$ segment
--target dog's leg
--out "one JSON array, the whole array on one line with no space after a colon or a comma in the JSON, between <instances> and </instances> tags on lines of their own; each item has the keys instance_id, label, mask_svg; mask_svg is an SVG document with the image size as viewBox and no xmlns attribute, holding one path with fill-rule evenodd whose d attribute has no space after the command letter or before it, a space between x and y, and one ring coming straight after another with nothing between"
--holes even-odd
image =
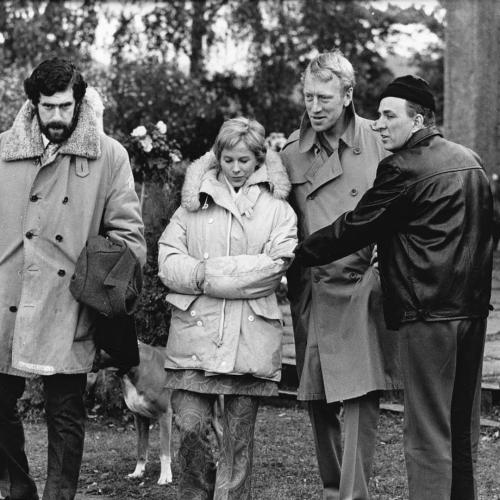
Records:
<instances>
[{"instance_id":1,"label":"dog's leg","mask_svg":"<svg viewBox=\"0 0 500 500\"><path fill-rule=\"evenodd\" d=\"M141 478L144 476L148 455L149 431L150 420L146 417L134 413L134 417L137 437L137 461L135 469L133 473L126 475L130 478Z\"/></svg>"},{"instance_id":2,"label":"dog's leg","mask_svg":"<svg viewBox=\"0 0 500 500\"><path fill-rule=\"evenodd\" d=\"M160 485L168 484L172 482L171 460L171 447L172 425L172 411L170 407L159 419L160 429L160 459L161 469L160 476L157 483Z\"/></svg>"},{"instance_id":3,"label":"dog's leg","mask_svg":"<svg viewBox=\"0 0 500 500\"><path fill-rule=\"evenodd\" d=\"M171 449L172 427L173 409L169 403L166 410L159 418L160 432L160 460L161 468L160 477L158 481L158 485L164 485L172 482L171 459Z\"/></svg>"}]
</instances>

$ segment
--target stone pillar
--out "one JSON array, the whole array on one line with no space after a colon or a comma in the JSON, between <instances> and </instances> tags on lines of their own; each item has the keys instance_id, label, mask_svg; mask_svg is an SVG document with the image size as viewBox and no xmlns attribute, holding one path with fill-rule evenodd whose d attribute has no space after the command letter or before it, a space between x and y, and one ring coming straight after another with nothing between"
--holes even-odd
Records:
<instances>
[{"instance_id":1,"label":"stone pillar","mask_svg":"<svg viewBox=\"0 0 500 500\"><path fill-rule=\"evenodd\" d=\"M482 158L487 172L491 174L495 172L500 175L500 11L500 2L496 0L444 0L447 12L446 43L444 73L444 127L445 137L469 147L476 151Z\"/></svg>"}]
</instances>

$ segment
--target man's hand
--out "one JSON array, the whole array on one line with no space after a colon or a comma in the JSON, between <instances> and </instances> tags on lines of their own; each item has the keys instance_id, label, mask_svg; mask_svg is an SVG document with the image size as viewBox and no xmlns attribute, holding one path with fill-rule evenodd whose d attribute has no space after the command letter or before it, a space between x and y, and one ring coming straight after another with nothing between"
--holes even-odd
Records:
<instances>
[{"instance_id":1,"label":"man's hand","mask_svg":"<svg viewBox=\"0 0 500 500\"><path fill-rule=\"evenodd\" d=\"M294 265L297 265L301 267L311 267L322 264L318 262L318 256L311 250L314 249L314 243L311 239L310 235L307 239L301 242L295 247L294 252L295 256L294 261Z\"/></svg>"},{"instance_id":2,"label":"man's hand","mask_svg":"<svg viewBox=\"0 0 500 500\"><path fill-rule=\"evenodd\" d=\"M293 251L295 255L294 260L294 264L297 265L301 266L301 252L302 244L303 243L299 242Z\"/></svg>"}]
</instances>

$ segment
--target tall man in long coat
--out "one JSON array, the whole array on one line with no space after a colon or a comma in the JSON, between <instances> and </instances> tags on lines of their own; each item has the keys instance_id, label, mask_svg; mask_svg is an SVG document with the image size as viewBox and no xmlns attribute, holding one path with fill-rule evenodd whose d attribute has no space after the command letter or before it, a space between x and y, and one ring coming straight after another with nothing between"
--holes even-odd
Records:
<instances>
[{"instance_id":1,"label":"tall man in long coat","mask_svg":"<svg viewBox=\"0 0 500 500\"><path fill-rule=\"evenodd\" d=\"M307 401L313 430L320 473L326 500L369 499L368 484L376 441L376 433L379 414L379 390L398 388L395 337L385 329L381 314L380 287L373 246L368 246L334 263L311 270L294 264L288 273L288 285L295 339L297 368L300 380L297 399ZM308 66L304 75L304 96L306 111L299 129L292 133L282 151L282 157L292 183L291 203L299 217L299 240L304 238L347 210L352 209L373 182L379 161L386 155L380 138L371 128L371 123L355 114L352 102L354 79L353 67L339 51L319 55ZM340 418L341 402L343 402L345 440L342 448Z\"/></svg>"},{"instance_id":2,"label":"tall man in long coat","mask_svg":"<svg viewBox=\"0 0 500 500\"><path fill-rule=\"evenodd\" d=\"M313 233L296 250L296 259L304 266L319 266L341 258L371 242L378 243L385 316L388 327L399 330L401 365L405 394L405 419L404 440L410 500L476 500L477 494L474 473L474 448L479 430L478 405L473 404L480 396L481 369L491 288L492 258L492 198L487 177L476 154L463 146L444 139L434 125L434 98L426 81L411 74L394 80L381 95L376 125L386 148L393 153L380 163L373 187L366 192L354 209L343 214L330 225Z\"/></svg>"},{"instance_id":3,"label":"tall man in long coat","mask_svg":"<svg viewBox=\"0 0 500 500\"><path fill-rule=\"evenodd\" d=\"M83 450L85 414L83 399L87 373L91 369L95 353L95 346L92 335L93 318L89 309L79 304L70 293L69 286L76 262L89 237L101 234L126 242L141 263L145 262L146 252L140 208L126 151L118 142L100 132L94 112L85 98L86 84L82 76L70 61L54 58L42 62L24 83L28 99L17 115L12 128L0 135L0 315L0 456L7 465L10 477L10 499L38 500L35 482L30 476L24 448L23 427L15 407L24 390L26 376L42 375L48 431L48 457L47 478L43 496L44 500L69 500L74 498Z\"/></svg>"}]
</instances>

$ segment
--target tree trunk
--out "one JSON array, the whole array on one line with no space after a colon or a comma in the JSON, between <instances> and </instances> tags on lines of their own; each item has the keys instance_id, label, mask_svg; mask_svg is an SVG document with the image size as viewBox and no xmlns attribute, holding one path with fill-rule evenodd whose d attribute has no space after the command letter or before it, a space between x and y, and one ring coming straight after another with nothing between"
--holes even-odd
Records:
<instances>
[{"instance_id":1,"label":"tree trunk","mask_svg":"<svg viewBox=\"0 0 500 500\"><path fill-rule=\"evenodd\" d=\"M190 68L190 74L195 77L200 76L203 71L203 39L206 33L206 22L204 18L206 4L206 0L193 0L193 14L191 32L191 45Z\"/></svg>"},{"instance_id":2,"label":"tree trunk","mask_svg":"<svg viewBox=\"0 0 500 500\"><path fill-rule=\"evenodd\" d=\"M486 170L490 175L495 172L500 174L500 122L499 109L500 87L500 3L496 0L446 0L447 16L445 62L445 85L444 124L446 137L473 149L482 157Z\"/></svg>"}]
</instances>

